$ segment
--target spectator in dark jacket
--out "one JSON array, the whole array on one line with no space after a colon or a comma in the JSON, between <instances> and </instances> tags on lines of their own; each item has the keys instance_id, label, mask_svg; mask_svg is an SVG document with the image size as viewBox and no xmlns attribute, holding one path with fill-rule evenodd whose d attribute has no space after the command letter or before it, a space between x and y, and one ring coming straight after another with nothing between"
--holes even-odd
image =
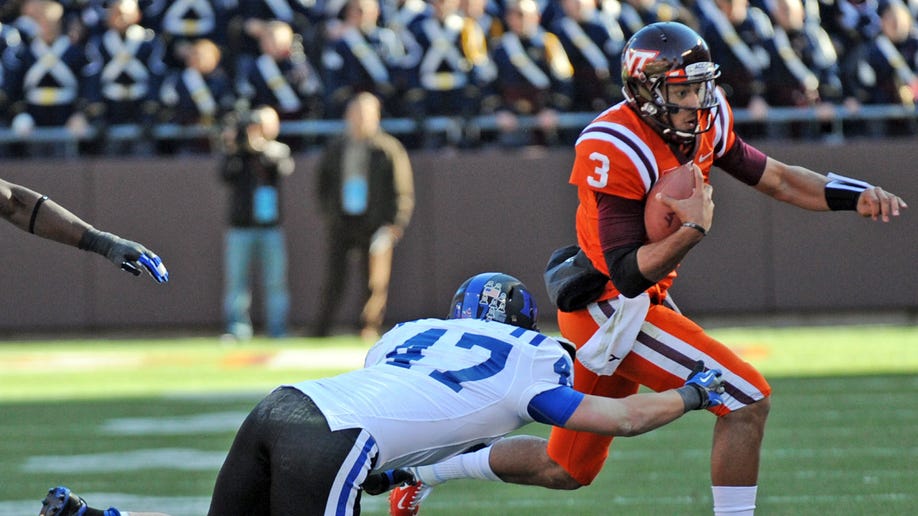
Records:
<instances>
[{"instance_id":1,"label":"spectator in dark jacket","mask_svg":"<svg viewBox=\"0 0 918 516\"><path fill-rule=\"evenodd\" d=\"M363 310L361 314L362 338L373 341L378 338L385 314L394 247L410 221L414 206L413 173L407 152L398 140L380 129L381 106L378 98L365 92L357 95L348 105L345 115L347 128L345 133L328 143L319 161L317 173L319 202L326 221L328 236L326 274L319 299L321 304L314 333L317 337L330 334L344 292L349 251L354 251L358 256L364 288Z\"/></svg>"}]
</instances>

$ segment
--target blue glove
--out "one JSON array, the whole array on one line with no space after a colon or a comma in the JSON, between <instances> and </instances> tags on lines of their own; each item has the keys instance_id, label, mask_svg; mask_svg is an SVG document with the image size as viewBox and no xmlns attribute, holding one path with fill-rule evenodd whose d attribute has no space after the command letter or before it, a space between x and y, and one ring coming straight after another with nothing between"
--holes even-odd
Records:
<instances>
[{"instance_id":1,"label":"blue glove","mask_svg":"<svg viewBox=\"0 0 918 516\"><path fill-rule=\"evenodd\" d=\"M146 252L149 254L141 254L137 260L158 283L168 282L169 278L168 271L158 256L148 251ZM122 267L129 264L129 262L123 262Z\"/></svg>"},{"instance_id":2,"label":"blue glove","mask_svg":"<svg viewBox=\"0 0 918 516\"><path fill-rule=\"evenodd\" d=\"M687 407L690 409L704 409L723 404L723 400L720 395L724 393L724 388L722 382L722 372L717 369L713 369L705 370L703 361L697 361L683 388L688 387L694 388L698 392L700 404L695 407Z\"/></svg>"}]
</instances>

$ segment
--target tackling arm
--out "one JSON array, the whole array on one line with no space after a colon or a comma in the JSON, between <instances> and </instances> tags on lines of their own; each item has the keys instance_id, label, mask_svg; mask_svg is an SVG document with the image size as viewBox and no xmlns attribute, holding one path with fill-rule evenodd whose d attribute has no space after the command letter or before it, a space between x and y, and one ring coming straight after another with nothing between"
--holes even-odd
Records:
<instances>
[{"instance_id":1,"label":"tackling arm","mask_svg":"<svg viewBox=\"0 0 918 516\"><path fill-rule=\"evenodd\" d=\"M158 283L168 281L168 272L159 257L138 243L123 239L113 234L99 231L70 211L44 196L27 188L0 179L0 215L15 226L41 237L64 244L95 252L104 256L117 265L137 276L145 269Z\"/></svg>"},{"instance_id":2,"label":"tackling arm","mask_svg":"<svg viewBox=\"0 0 918 516\"><path fill-rule=\"evenodd\" d=\"M405 470L392 470L371 475L363 485L369 494L379 494L412 477L433 486L451 479L470 478L494 480L494 475L503 482L540 486L552 489L576 489L582 486L567 471L548 456L545 438L520 435L500 439L487 448L452 457L441 463ZM567 429L621 436L638 435L673 421L689 410L708 408L723 403L720 394L724 392L720 370L705 370L703 362L697 361L683 387L658 393L640 393L621 399L614 399L577 393L578 404L570 416L561 418L557 423ZM566 386L543 392L529 403L566 405L576 401ZM566 410L546 410L539 413L558 415ZM486 461L487 468L482 468L482 461Z\"/></svg>"},{"instance_id":3,"label":"tackling arm","mask_svg":"<svg viewBox=\"0 0 918 516\"><path fill-rule=\"evenodd\" d=\"M691 410L704 409L724 403L720 396L724 391L720 371L715 369L705 370L703 362L698 361L682 387L657 393L639 393L620 399L589 395L585 395L583 400L564 425L566 429L618 436L633 436L647 432L671 422Z\"/></svg>"},{"instance_id":4,"label":"tackling arm","mask_svg":"<svg viewBox=\"0 0 918 516\"><path fill-rule=\"evenodd\" d=\"M76 247L82 236L91 226L58 204L27 188L5 181L0 179L0 214L15 226L21 229L35 234L41 237Z\"/></svg>"},{"instance_id":5,"label":"tackling arm","mask_svg":"<svg viewBox=\"0 0 918 516\"><path fill-rule=\"evenodd\" d=\"M660 393L641 393L619 399L588 395L570 417L564 428L573 430L618 436L632 436L641 434L666 424L682 416L685 412L682 399L674 390Z\"/></svg>"}]
</instances>

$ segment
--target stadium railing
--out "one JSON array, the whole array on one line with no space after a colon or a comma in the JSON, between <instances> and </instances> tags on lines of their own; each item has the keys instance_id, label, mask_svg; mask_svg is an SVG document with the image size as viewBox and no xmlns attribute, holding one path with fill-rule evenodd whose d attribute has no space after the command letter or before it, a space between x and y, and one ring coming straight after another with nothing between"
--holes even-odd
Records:
<instances>
[{"instance_id":1,"label":"stadium railing","mask_svg":"<svg viewBox=\"0 0 918 516\"><path fill-rule=\"evenodd\" d=\"M757 119L746 109L734 109L734 120L737 125L756 124L778 129L774 134L783 134L783 129L794 123L817 123L823 126L822 139L840 142L846 138L845 125L854 122L867 122L910 121L918 124L918 108L895 105L866 105L853 112L837 105L833 116L821 120L815 108L771 107L764 119ZM492 115L482 115L466 119L461 117L431 117L422 121L411 118L387 118L382 121L383 127L393 135L428 134L442 134L446 143L457 144L468 135L497 131L496 118ZM145 138L160 140L189 140L215 137L220 128L216 126L186 126L166 123L147 128L131 124L108 126L103 137L110 141L132 141ZM92 140L101 135L92 126L79 139L64 127L36 128L24 138L7 127L1 127L0 132L0 145L20 143L56 143L65 145L67 156L79 156L79 142ZM281 137L303 137L321 139L340 134L345 128L343 120L308 119L299 121L286 121L281 124ZM559 114L559 130L579 130L595 117L596 113L571 112ZM536 116L523 116L518 120L522 129L536 128Z\"/></svg>"}]
</instances>

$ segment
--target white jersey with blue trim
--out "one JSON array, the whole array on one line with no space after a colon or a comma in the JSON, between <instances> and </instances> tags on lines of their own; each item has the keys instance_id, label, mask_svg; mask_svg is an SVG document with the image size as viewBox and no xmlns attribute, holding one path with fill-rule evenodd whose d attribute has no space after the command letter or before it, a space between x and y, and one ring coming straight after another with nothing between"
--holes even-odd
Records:
<instances>
[{"instance_id":1,"label":"white jersey with blue trim","mask_svg":"<svg viewBox=\"0 0 918 516\"><path fill-rule=\"evenodd\" d=\"M311 397L324 414L332 430L363 427L373 436L380 450L375 470L435 463L480 444L486 444L533 421L527 408L533 398L543 392L572 385L572 360L559 342L538 332L500 323L469 319L424 319L404 323L387 332L368 353L365 368L330 378L297 383L293 386Z\"/></svg>"}]
</instances>

